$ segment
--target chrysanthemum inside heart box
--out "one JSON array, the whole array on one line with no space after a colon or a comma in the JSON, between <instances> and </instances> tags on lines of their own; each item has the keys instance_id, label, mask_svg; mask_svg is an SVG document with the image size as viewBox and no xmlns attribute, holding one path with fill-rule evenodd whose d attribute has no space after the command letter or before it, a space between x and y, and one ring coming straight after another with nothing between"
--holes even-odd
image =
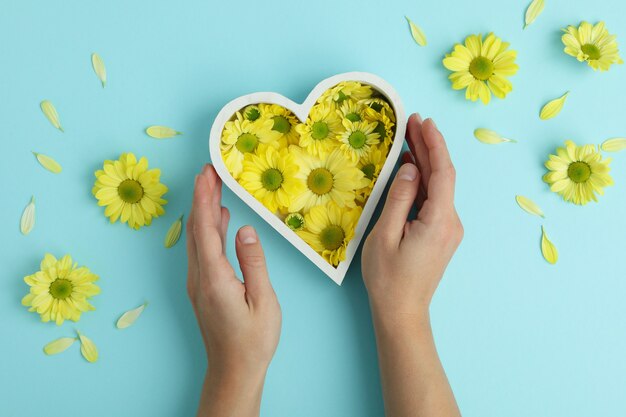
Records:
<instances>
[{"instance_id":1,"label":"chrysanthemum inside heart box","mask_svg":"<svg viewBox=\"0 0 626 417\"><path fill-rule=\"evenodd\" d=\"M279 94L268 92L250 94L237 98L224 106L215 119L210 133L210 151L212 163L225 184L240 198L336 283L341 284L401 151L406 125L406 118L400 97L386 81L371 73L351 72L327 78L317 85L301 105Z\"/></svg>"}]
</instances>

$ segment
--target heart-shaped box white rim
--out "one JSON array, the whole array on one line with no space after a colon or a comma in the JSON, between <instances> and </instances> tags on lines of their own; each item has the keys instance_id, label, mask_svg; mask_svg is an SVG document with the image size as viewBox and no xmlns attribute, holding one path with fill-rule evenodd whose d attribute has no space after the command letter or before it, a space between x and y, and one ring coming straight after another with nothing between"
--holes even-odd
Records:
<instances>
[{"instance_id":1,"label":"heart-shaped box white rim","mask_svg":"<svg viewBox=\"0 0 626 417\"><path fill-rule=\"evenodd\" d=\"M329 77L318 83L311 91L303 103L299 104L280 94L272 92L259 92L241 96L229 102L220 110L213 123L210 134L209 143L211 161L224 184L312 262L339 286L342 282L361 242L376 207L389 180L402 149L406 128L406 116L401 98L392 86L383 79L373 74L364 72L348 72ZM305 121L311 109L322 93L343 81L357 81L371 86L386 98L394 110L396 119L395 133L392 145L372 191L364 206L352 239L348 244L346 250L346 258L335 267L331 265L285 224L280 218L270 211L239 184L228 171L223 161L220 146L222 133L225 123L230 120L236 112L251 104L267 103L280 105L290 110L301 121Z\"/></svg>"}]
</instances>

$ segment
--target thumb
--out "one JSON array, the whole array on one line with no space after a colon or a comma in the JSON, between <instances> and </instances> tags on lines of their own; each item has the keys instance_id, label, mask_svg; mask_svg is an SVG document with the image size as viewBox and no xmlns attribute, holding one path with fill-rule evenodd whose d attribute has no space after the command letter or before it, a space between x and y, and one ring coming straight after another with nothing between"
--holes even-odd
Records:
<instances>
[{"instance_id":1,"label":"thumb","mask_svg":"<svg viewBox=\"0 0 626 417\"><path fill-rule=\"evenodd\" d=\"M390 236L393 240L399 242L402 237L407 218L416 198L419 186L419 180L420 174L416 166L412 163L404 163L399 169L388 193L384 207L376 226L384 230L386 235Z\"/></svg>"},{"instance_id":2,"label":"thumb","mask_svg":"<svg viewBox=\"0 0 626 417\"><path fill-rule=\"evenodd\" d=\"M264 253L256 232L252 226L245 226L238 230L236 241L236 253L243 276L247 294L250 296L253 302L259 302L272 288L267 271Z\"/></svg>"}]
</instances>

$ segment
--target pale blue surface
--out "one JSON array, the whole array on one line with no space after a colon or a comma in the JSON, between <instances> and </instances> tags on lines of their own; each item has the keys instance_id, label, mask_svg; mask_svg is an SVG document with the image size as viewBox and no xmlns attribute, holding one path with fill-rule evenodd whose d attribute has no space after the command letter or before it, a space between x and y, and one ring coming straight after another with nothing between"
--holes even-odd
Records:
<instances>
[{"instance_id":1,"label":"pale blue surface","mask_svg":"<svg viewBox=\"0 0 626 417\"><path fill-rule=\"evenodd\" d=\"M466 416L496 417L621 416L626 414L625 240L626 154L615 155L612 173L616 183L599 202L582 208L564 203L541 182L544 157L566 139L594 143L626 133L624 122L625 67L613 67L609 73L597 73L562 53L559 28L584 20L604 20L626 50L626 4L620 1L551 0L542 16L528 30L521 30L526 1L374 2L325 0L306 3L244 1L58 1L6 0L0 16L0 123L2 127L0 297L0 416L188 416L194 413L205 365L202 345L185 291L186 259L184 243L166 251L161 244L171 222L189 209L193 176L208 159L207 140L212 121L222 104L239 95L260 90L274 90L300 102L322 77L351 70L371 71L387 79L402 94L407 110L434 117L447 137L458 172L457 204L467 235L435 297L432 314L438 347L460 406ZM262 409L265 416L381 416L383 412L371 320L357 256L342 288L335 285L227 191L224 201L233 213L229 237L246 222L258 228L266 248L270 272L283 309L284 322L281 342L267 379ZM169 186L167 214L138 233L121 224L109 225L90 193L95 168L126 151L148 156L151 166L162 168L162 181ZM46 250L60 256L67 252L101 276L102 294L93 299L98 311L86 314L78 324L44 324L19 304L27 289L21 278L34 271ZM456 41L479 31L495 31L519 51L520 72L512 78L515 90L505 101L495 100L488 106L464 101L462 93L452 91L440 60ZM77 346L57 357L44 357L41 346L57 337L71 335L75 327L92 337L100 347L101 361L91 366L80 357ZM518 139L519 144L488 147L473 140L472 130L486 126ZM151 304L135 327L120 332L112 325L120 313L146 300ZM563 114L545 123L536 117L543 102L572 90ZM562 254L557 266L549 266L541 257L538 244L542 223ZM37 226L30 236L18 233L19 218L32 193L37 197ZM169 124L185 134L171 141L153 141L141 132L148 124ZM545 222L525 214L515 205L514 194L531 196L548 213ZM43 117L37 104L47 98L57 106L66 134L55 131ZM39 168L30 150L55 156L65 169L57 177ZM106 62L110 82L103 91L91 68L90 53L98 51ZM405 13L423 27L430 41L426 48L416 47L409 35Z\"/></svg>"}]
</instances>

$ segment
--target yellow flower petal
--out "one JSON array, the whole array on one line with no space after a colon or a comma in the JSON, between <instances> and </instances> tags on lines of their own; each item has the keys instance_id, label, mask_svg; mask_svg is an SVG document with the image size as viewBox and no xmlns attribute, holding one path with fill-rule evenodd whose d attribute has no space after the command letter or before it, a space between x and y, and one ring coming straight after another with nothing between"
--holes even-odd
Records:
<instances>
[{"instance_id":1,"label":"yellow flower petal","mask_svg":"<svg viewBox=\"0 0 626 417\"><path fill-rule=\"evenodd\" d=\"M508 142L516 143L516 140L510 139L503 137L496 132L495 131L483 128L479 128L474 131L474 136L481 142L487 144L498 144Z\"/></svg>"},{"instance_id":2,"label":"yellow flower petal","mask_svg":"<svg viewBox=\"0 0 626 417\"><path fill-rule=\"evenodd\" d=\"M617 152L626 149L626 138L612 138L605 141L601 144L601 149L606 152Z\"/></svg>"},{"instance_id":3,"label":"yellow flower petal","mask_svg":"<svg viewBox=\"0 0 626 417\"><path fill-rule=\"evenodd\" d=\"M107 79L107 75L105 66L103 61L101 57L97 53L93 53L91 57L93 69L101 83L104 89Z\"/></svg>"},{"instance_id":4,"label":"yellow flower petal","mask_svg":"<svg viewBox=\"0 0 626 417\"><path fill-rule=\"evenodd\" d=\"M44 346L43 350L46 355L54 355L60 353L64 351L72 345L77 339L75 338L66 337L64 338L60 338L53 341Z\"/></svg>"},{"instance_id":5,"label":"yellow flower petal","mask_svg":"<svg viewBox=\"0 0 626 417\"><path fill-rule=\"evenodd\" d=\"M545 6L544 0L533 0L528 7L526 11L525 18L525 24L524 28L525 28L536 20L536 19L542 12Z\"/></svg>"},{"instance_id":6,"label":"yellow flower petal","mask_svg":"<svg viewBox=\"0 0 626 417\"><path fill-rule=\"evenodd\" d=\"M60 123L58 114L53 104L49 100L45 100L40 103L40 107L43 113L53 126L62 132L64 131Z\"/></svg>"},{"instance_id":7,"label":"yellow flower petal","mask_svg":"<svg viewBox=\"0 0 626 417\"><path fill-rule=\"evenodd\" d=\"M48 156L34 152L33 153L36 157L39 163L46 169L51 172L56 174L61 172L62 171L62 167L52 158Z\"/></svg>"},{"instance_id":8,"label":"yellow flower petal","mask_svg":"<svg viewBox=\"0 0 626 417\"><path fill-rule=\"evenodd\" d=\"M552 242L548 238L546 234L543 225L542 227L541 248L542 254L545 260L551 264L555 264L558 259L558 252L556 248Z\"/></svg>"},{"instance_id":9,"label":"yellow flower petal","mask_svg":"<svg viewBox=\"0 0 626 417\"><path fill-rule=\"evenodd\" d=\"M174 246L178 241L181 235L182 228L182 224L183 216L181 215L170 227L166 235L164 244L166 248L170 248Z\"/></svg>"},{"instance_id":10,"label":"yellow flower petal","mask_svg":"<svg viewBox=\"0 0 626 417\"><path fill-rule=\"evenodd\" d=\"M20 229L22 234L26 235L30 233L33 228L35 224L35 200L33 195L30 202L26 207L23 212L20 223Z\"/></svg>"},{"instance_id":11,"label":"yellow flower petal","mask_svg":"<svg viewBox=\"0 0 626 417\"><path fill-rule=\"evenodd\" d=\"M425 35L421 28L414 23L406 16L405 17L406 19L409 24L410 28L411 34L416 43L421 46L426 46L427 44L427 40Z\"/></svg>"},{"instance_id":12,"label":"yellow flower petal","mask_svg":"<svg viewBox=\"0 0 626 417\"><path fill-rule=\"evenodd\" d=\"M87 361L92 363L98 361L98 351L96 346L92 340L84 335L77 331L80 340L81 346L81 354Z\"/></svg>"},{"instance_id":13,"label":"yellow flower petal","mask_svg":"<svg viewBox=\"0 0 626 417\"><path fill-rule=\"evenodd\" d=\"M567 92L559 98L552 100L545 105L542 109L540 113L540 119L545 120L550 119L554 117L559 114L563 107L569 92Z\"/></svg>"},{"instance_id":14,"label":"yellow flower petal","mask_svg":"<svg viewBox=\"0 0 626 417\"><path fill-rule=\"evenodd\" d=\"M182 135L182 133L175 130L169 127L154 125L156 126L151 126L146 129L146 133L151 137L157 139L164 139L173 137L178 135Z\"/></svg>"},{"instance_id":15,"label":"yellow flower petal","mask_svg":"<svg viewBox=\"0 0 626 417\"><path fill-rule=\"evenodd\" d=\"M132 310L123 313L121 317L117 320L116 327L119 329L123 329L129 327L134 323L144 310L148 303L145 303L140 306Z\"/></svg>"},{"instance_id":16,"label":"yellow flower petal","mask_svg":"<svg viewBox=\"0 0 626 417\"><path fill-rule=\"evenodd\" d=\"M521 195L516 195L516 201L519 207L530 214L545 218L544 214L540 207L534 202L528 198Z\"/></svg>"}]
</instances>

